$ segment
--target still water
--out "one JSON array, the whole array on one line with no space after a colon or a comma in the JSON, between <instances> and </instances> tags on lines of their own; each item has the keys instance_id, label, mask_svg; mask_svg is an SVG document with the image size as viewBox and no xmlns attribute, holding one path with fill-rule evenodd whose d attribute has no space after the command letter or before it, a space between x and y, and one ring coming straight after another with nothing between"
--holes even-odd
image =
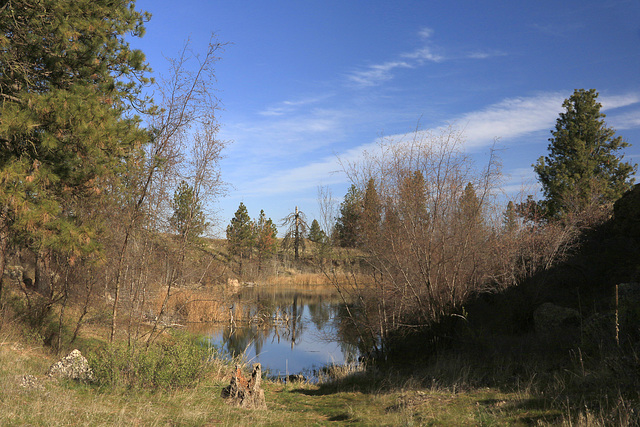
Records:
<instances>
[{"instance_id":1,"label":"still water","mask_svg":"<svg viewBox=\"0 0 640 427\"><path fill-rule=\"evenodd\" d=\"M329 364L342 364L356 361L358 356L357 347L347 324L344 320L343 305L337 295L326 292L293 290L254 287L245 289L237 295L235 301L228 306L234 320L223 325L219 325L210 332L211 343L233 355L243 354L250 363L261 363L265 372L274 377L297 374L313 377L313 371Z\"/></svg>"}]
</instances>

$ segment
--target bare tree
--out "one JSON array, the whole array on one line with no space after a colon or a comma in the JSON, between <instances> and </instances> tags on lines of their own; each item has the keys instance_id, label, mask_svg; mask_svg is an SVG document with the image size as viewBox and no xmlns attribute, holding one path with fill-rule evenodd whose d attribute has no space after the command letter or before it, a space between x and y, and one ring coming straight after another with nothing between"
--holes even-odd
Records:
<instances>
[{"instance_id":1,"label":"bare tree","mask_svg":"<svg viewBox=\"0 0 640 427\"><path fill-rule=\"evenodd\" d=\"M283 240L283 246L287 248L294 246L294 256L295 260L299 260L299 250L304 248L304 239L308 227L305 214L296 206L294 212L291 213L284 218L282 225L288 229Z\"/></svg>"},{"instance_id":2,"label":"bare tree","mask_svg":"<svg viewBox=\"0 0 640 427\"><path fill-rule=\"evenodd\" d=\"M320 215L320 224L326 236L332 237L334 233L335 222L337 214L337 203L333 196L331 189L327 186L318 186L317 191L318 203Z\"/></svg>"},{"instance_id":3,"label":"bare tree","mask_svg":"<svg viewBox=\"0 0 640 427\"><path fill-rule=\"evenodd\" d=\"M197 55L190 49L188 40L176 59L169 59L171 70L169 76L162 77L158 86L160 108L149 120L154 135L140 160L132 162L137 172L130 175L137 181L133 183L126 223L115 269L111 335L112 341L117 327L118 309L126 255L132 235L138 230L159 230L162 225L159 221L168 210L169 192L181 176L187 175L193 179L198 201L215 196L220 189L219 173L215 168L224 144L215 138L218 128L215 115L219 103L214 95L215 76L213 67L218 59L217 53L225 47L212 36L204 58ZM175 279L176 268L172 268L165 277L168 296ZM187 146L193 140L188 166L184 166ZM154 331L166 306L166 297L154 324ZM195 60L196 66L190 67Z\"/></svg>"},{"instance_id":4,"label":"bare tree","mask_svg":"<svg viewBox=\"0 0 640 427\"><path fill-rule=\"evenodd\" d=\"M366 231L361 239L361 248L367 255L369 281L350 288L369 322L368 329L375 332L383 344L389 332L429 325L443 317L457 312L470 294L486 285L489 274L489 253L485 248L491 234L484 220L498 174L497 165L493 157L484 171L474 172L469 159L461 152L462 132L450 127L439 134L416 130L413 139L405 141L382 140L376 153L366 152L359 161L343 163L344 171L365 196L363 222L359 228ZM337 283L345 291L345 284Z\"/></svg>"}]
</instances>

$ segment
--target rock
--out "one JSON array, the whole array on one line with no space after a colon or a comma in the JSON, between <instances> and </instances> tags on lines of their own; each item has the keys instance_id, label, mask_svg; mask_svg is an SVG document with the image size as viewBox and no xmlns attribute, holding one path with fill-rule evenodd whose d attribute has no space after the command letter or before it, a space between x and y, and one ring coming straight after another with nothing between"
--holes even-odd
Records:
<instances>
[{"instance_id":1,"label":"rock","mask_svg":"<svg viewBox=\"0 0 640 427\"><path fill-rule=\"evenodd\" d=\"M587 318L583 323L582 332L582 346L587 349L607 349L612 348L616 345L615 338L615 313L595 313Z\"/></svg>"},{"instance_id":2,"label":"rock","mask_svg":"<svg viewBox=\"0 0 640 427\"><path fill-rule=\"evenodd\" d=\"M622 283L618 285L618 294L619 302L626 304L636 304L640 303L640 283Z\"/></svg>"},{"instance_id":3,"label":"rock","mask_svg":"<svg viewBox=\"0 0 640 427\"><path fill-rule=\"evenodd\" d=\"M301 374L292 374L287 377L288 382L302 382L306 381L306 378Z\"/></svg>"},{"instance_id":4,"label":"rock","mask_svg":"<svg viewBox=\"0 0 640 427\"><path fill-rule=\"evenodd\" d=\"M636 238L640 238L640 184L636 184L632 189L628 191L619 199L614 203L614 220L619 231Z\"/></svg>"},{"instance_id":5,"label":"rock","mask_svg":"<svg viewBox=\"0 0 640 427\"><path fill-rule=\"evenodd\" d=\"M579 312L573 309L559 306L552 303L544 303L537 308L534 312L534 320L535 330L539 337L546 340L556 339L562 341L563 343L570 344L579 336L580 318Z\"/></svg>"},{"instance_id":6,"label":"rock","mask_svg":"<svg viewBox=\"0 0 640 427\"><path fill-rule=\"evenodd\" d=\"M259 363L254 365L252 374L250 379L248 380L243 376L239 366L236 366L236 371L231 379L230 385L224 388L221 393L221 397L225 399L229 404L249 409L267 409L263 390L261 387L261 366Z\"/></svg>"},{"instance_id":7,"label":"rock","mask_svg":"<svg viewBox=\"0 0 640 427\"><path fill-rule=\"evenodd\" d=\"M67 378L85 382L90 382L94 381L94 377L93 372L86 358L81 353L79 350L76 349L51 366L48 372L49 377Z\"/></svg>"},{"instance_id":8,"label":"rock","mask_svg":"<svg viewBox=\"0 0 640 427\"><path fill-rule=\"evenodd\" d=\"M40 380L36 377L32 375L27 374L20 377L20 386L27 389L43 390L45 388L44 387Z\"/></svg>"},{"instance_id":9,"label":"rock","mask_svg":"<svg viewBox=\"0 0 640 427\"><path fill-rule=\"evenodd\" d=\"M636 340L640 339L640 283L623 283L618 285L618 314L619 318L620 334Z\"/></svg>"}]
</instances>

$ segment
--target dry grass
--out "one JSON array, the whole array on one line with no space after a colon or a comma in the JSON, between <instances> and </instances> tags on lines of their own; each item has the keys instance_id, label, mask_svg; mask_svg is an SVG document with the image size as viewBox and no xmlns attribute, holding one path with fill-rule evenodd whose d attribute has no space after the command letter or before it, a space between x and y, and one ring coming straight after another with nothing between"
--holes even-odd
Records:
<instances>
[{"instance_id":1,"label":"dry grass","mask_svg":"<svg viewBox=\"0 0 640 427\"><path fill-rule=\"evenodd\" d=\"M336 273L329 277L323 273L303 273L292 271L281 274L267 277L264 281L264 285L280 286L289 289L320 290L328 290L335 291L335 283L348 283L354 279L354 275L349 273ZM368 276L359 274L355 278L361 283L366 283L371 280Z\"/></svg>"},{"instance_id":2,"label":"dry grass","mask_svg":"<svg viewBox=\"0 0 640 427\"><path fill-rule=\"evenodd\" d=\"M226 405L220 397L220 391L229 381L233 368L227 363L219 363L193 387L167 391L150 392L145 390L99 389L95 386L65 381L44 379L46 371L55 360L43 347L25 345L17 332L4 327L0 332L0 425L214 425L318 425L341 424L378 425L619 425L633 413L633 407L623 399L617 406L618 416L612 418L588 408L577 408L536 395L532 387L525 385L513 391L473 386L472 372L453 361L446 365L442 361L439 368L449 372L449 381L427 383L425 373L409 377L355 367L334 367L330 369L332 379L322 384L264 382L265 394L269 410L265 412L240 409ZM40 387L25 388L21 386L21 377L26 374L34 375Z\"/></svg>"},{"instance_id":3,"label":"dry grass","mask_svg":"<svg viewBox=\"0 0 640 427\"><path fill-rule=\"evenodd\" d=\"M228 319L227 307L228 305L223 299L215 297L212 292L202 290L180 289L173 294L169 299L168 304L169 311L177 314L185 321L190 323L220 321Z\"/></svg>"},{"instance_id":4,"label":"dry grass","mask_svg":"<svg viewBox=\"0 0 640 427\"><path fill-rule=\"evenodd\" d=\"M264 285L274 285L291 287L292 286L300 286L304 287L313 286L327 286L332 284L325 275L321 273L300 273L289 271L282 274L274 275L267 277L264 281Z\"/></svg>"}]
</instances>

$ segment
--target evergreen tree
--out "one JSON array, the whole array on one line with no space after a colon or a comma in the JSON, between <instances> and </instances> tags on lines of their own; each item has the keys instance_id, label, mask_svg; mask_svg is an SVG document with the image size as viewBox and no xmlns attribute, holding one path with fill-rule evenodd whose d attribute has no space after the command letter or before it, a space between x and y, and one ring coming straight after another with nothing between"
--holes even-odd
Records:
<instances>
[{"instance_id":1,"label":"evergreen tree","mask_svg":"<svg viewBox=\"0 0 640 427\"><path fill-rule=\"evenodd\" d=\"M183 180L179 185L174 194L172 205L173 210L173 214L169 221L172 228L181 236L190 242L194 241L204 233L209 225L206 221L201 202L197 198L192 187Z\"/></svg>"},{"instance_id":2,"label":"evergreen tree","mask_svg":"<svg viewBox=\"0 0 640 427\"><path fill-rule=\"evenodd\" d=\"M277 228L271 219L272 218L267 219L263 209L261 211L258 220L254 223L256 224L255 231L255 246L258 254L259 270L262 270L262 262L275 254L277 250Z\"/></svg>"},{"instance_id":3,"label":"evergreen tree","mask_svg":"<svg viewBox=\"0 0 640 427\"><path fill-rule=\"evenodd\" d=\"M239 257L239 268L241 274L242 272L243 260L249 257L254 244L253 240L254 236L254 225L248 213L246 206L241 202L238 209L227 228L226 233L230 253Z\"/></svg>"},{"instance_id":4,"label":"evergreen tree","mask_svg":"<svg viewBox=\"0 0 640 427\"><path fill-rule=\"evenodd\" d=\"M517 215L516 208L513 201L509 201L506 208L505 212L503 214L503 223L504 229L506 233L511 234L517 231L518 226L517 219Z\"/></svg>"},{"instance_id":5,"label":"evergreen tree","mask_svg":"<svg viewBox=\"0 0 640 427\"><path fill-rule=\"evenodd\" d=\"M465 188L459 204L459 217L463 226L466 228L471 228L479 226L483 222L482 213L482 205L481 201L477 196L475 189L472 183L468 183Z\"/></svg>"},{"instance_id":6,"label":"evergreen tree","mask_svg":"<svg viewBox=\"0 0 640 427\"><path fill-rule=\"evenodd\" d=\"M90 253L97 249L96 236L99 224L91 209L82 209L90 200L106 193L105 183L148 138L132 110L146 108L140 93L142 84L148 81L144 75L148 70L142 52L130 49L124 38L127 34L142 36L147 15L135 11L132 1L82 0L74 1L42 0L36 1L14 0L4 3L0 9L0 142L3 148L0 152L0 235L1 249L0 270L4 270L4 256L8 239L20 237L20 242L38 254L56 251L72 258Z\"/></svg>"},{"instance_id":7,"label":"evergreen tree","mask_svg":"<svg viewBox=\"0 0 640 427\"><path fill-rule=\"evenodd\" d=\"M362 197L360 192L355 185L351 185L340 207L340 215L337 219L335 228L338 242L343 247L356 247L359 240L359 225L362 208Z\"/></svg>"},{"instance_id":8,"label":"evergreen tree","mask_svg":"<svg viewBox=\"0 0 640 427\"><path fill-rule=\"evenodd\" d=\"M382 207L375 184L375 180L372 178L368 180L365 189L362 212L360 216L361 243L364 245L374 245L378 238L380 233L381 220L382 216Z\"/></svg>"},{"instance_id":9,"label":"evergreen tree","mask_svg":"<svg viewBox=\"0 0 640 427\"><path fill-rule=\"evenodd\" d=\"M638 166L622 161L623 156L617 152L630 145L619 136L615 138L615 130L606 126L603 119L605 115L600 112L601 104L597 102L598 93L594 89L588 90L581 89L575 91L563 104L564 111L557 120L555 130L551 131L553 137L549 139L549 156L540 158L534 168L542 186L545 198L544 204L548 218L561 217L569 211L579 212L591 205L602 205L616 200L634 183L631 177Z\"/></svg>"},{"instance_id":10,"label":"evergreen tree","mask_svg":"<svg viewBox=\"0 0 640 427\"><path fill-rule=\"evenodd\" d=\"M324 243L327 237L325 233L321 228L318 221L314 218L310 227L309 232L309 240L315 243Z\"/></svg>"},{"instance_id":11,"label":"evergreen tree","mask_svg":"<svg viewBox=\"0 0 640 427\"><path fill-rule=\"evenodd\" d=\"M420 229L426 231L428 220L426 185L423 174L419 171L414 172L402 180L399 187L400 198L399 199L399 207L402 218L406 225L412 227L416 232Z\"/></svg>"}]
</instances>

